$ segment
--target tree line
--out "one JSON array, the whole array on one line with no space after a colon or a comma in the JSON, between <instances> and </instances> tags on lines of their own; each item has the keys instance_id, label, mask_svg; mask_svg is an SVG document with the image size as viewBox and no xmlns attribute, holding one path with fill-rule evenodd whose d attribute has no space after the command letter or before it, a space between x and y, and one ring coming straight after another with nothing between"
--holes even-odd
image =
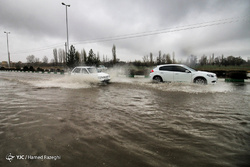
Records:
<instances>
[{"instance_id":1,"label":"tree line","mask_svg":"<svg viewBox=\"0 0 250 167\"><path fill-rule=\"evenodd\" d=\"M113 59L112 60L108 60L107 55L106 58L103 54L103 59L101 62L99 53L98 51L96 55L92 49L89 50L88 55L87 55L85 50L83 49L81 53L80 53L74 49L76 48L72 45L71 46L69 52L66 57L66 63L67 67L72 68L76 66L82 65L95 66L99 66L102 62L102 64L107 63L111 64L115 64L120 60L116 58L116 49L115 45L113 45L112 50L112 55Z\"/></svg>"},{"instance_id":2,"label":"tree line","mask_svg":"<svg viewBox=\"0 0 250 167\"><path fill-rule=\"evenodd\" d=\"M151 66L163 64L174 64L178 63L181 64L185 64L193 67L199 65L204 66L204 65L223 66L239 66L243 64L250 63L248 60L248 62L243 59L239 56L237 57L231 56L225 57L224 55L215 57L214 53L210 56L203 55L199 60L198 57L194 55L191 55L187 57L186 61L177 61L175 58L175 52L173 52L172 57L169 53L167 54L162 54L162 52L160 50L158 56L153 56L152 51L149 55L143 56L142 61L139 60L132 63L135 65L144 66Z\"/></svg>"},{"instance_id":3,"label":"tree line","mask_svg":"<svg viewBox=\"0 0 250 167\"><path fill-rule=\"evenodd\" d=\"M213 55L208 57L205 55L204 55L200 58L199 63L202 67L204 65L208 65L225 66L239 66L247 62L239 56L239 57L230 56L226 57L224 57L224 55L216 57L215 58L214 53Z\"/></svg>"},{"instance_id":4,"label":"tree line","mask_svg":"<svg viewBox=\"0 0 250 167\"><path fill-rule=\"evenodd\" d=\"M108 59L108 57L103 55L102 61L99 54L99 52L95 53L91 48L87 54L84 48L81 52L77 51L73 45L71 45L68 53L66 55L66 52L62 49L53 49L53 59L50 60L50 63L48 57L44 56L41 62L40 59L35 57L34 55L30 55L26 57L27 63L28 64L34 64L39 65L43 64L44 65L48 64L52 64L56 66L65 66L69 68L72 68L76 66L84 65L93 66L97 66L101 64L107 64L112 65L117 63L120 61L116 56L116 47L117 46L113 45L112 50L112 60Z\"/></svg>"},{"instance_id":5,"label":"tree line","mask_svg":"<svg viewBox=\"0 0 250 167\"><path fill-rule=\"evenodd\" d=\"M136 66L153 66L163 64L177 64L175 63L185 64L193 67L197 65L201 65L202 66L206 65L225 66L239 66L243 64L248 63L240 57L236 57L232 56L225 57L224 55L215 57L215 55L208 56L204 55L199 59L195 55L191 55L187 57L186 61L177 61L175 58L175 52L173 52L171 56L169 53L163 53L159 51L157 56L154 56L151 51L150 54L142 57L142 60L136 60L127 64L132 64ZM120 63L126 64L125 62L121 62L117 57L116 52L116 47L117 46L113 45L112 50L112 59L110 60L105 56L103 54L102 61L100 57L99 52L95 53L91 48L87 54L84 48L81 52L77 51L73 45L71 45L70 49L67 55L63 49L53 49L53 54L54 58L49 62L56 65L61 65L66 66L69 68L73 68L73 67L82 65L95 66L102 64L109 66L111 66L115 64ZM39 58L37 58L33 55L27 56L27 63L35 64L40 62ZM42 64L48 64L49 60L45 55L42 60Z\"/></svg>"},{"instance_id":6,"label":"tree line","mask_svg":"<svg viewBox=\"0 0 250 167\"><path fill-rule=\"evenodd\" d=\"M142 61L138 60L140 61L135 61L134 64L139 64L147 66L151 66L163 64L176 64L177 62L175 58L175 54L173 51L172 57L169 53L167 54L163 53L163 55L161 51L157 52L159 53L158 56L154 57L153 53L151 51L149 55L143 56Z\"/></svg>"}]
</instances>

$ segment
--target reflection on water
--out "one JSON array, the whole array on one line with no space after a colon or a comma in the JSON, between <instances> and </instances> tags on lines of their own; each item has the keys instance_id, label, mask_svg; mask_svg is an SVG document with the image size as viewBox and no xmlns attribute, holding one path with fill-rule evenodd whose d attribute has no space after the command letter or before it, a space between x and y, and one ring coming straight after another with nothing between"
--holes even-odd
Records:
<instances>
[{"instance_id":1,"label":"reflection on water","mask_svg":"<svg viewBox=\"0 0 250 167\"><path fill-rule=\"evenodd\" d=\"M241 84L226 83L222 81L215 85L204 86L180 83L170 84L154 84L145 79L141 79L113 78L114 83L103 85L91 80L86 80L82 78L72 78L68 76L16 73L0 73L0 140L1 146L0 159L0 166L137 166L242 166L246 166L250 163L249 159L250 153L250 103L250 87L249 83ZM4 158L9 152L13 155L60 155L62 159L54 160L20 160L14 159L11 163Z\"/></svg>"}]
</instances>

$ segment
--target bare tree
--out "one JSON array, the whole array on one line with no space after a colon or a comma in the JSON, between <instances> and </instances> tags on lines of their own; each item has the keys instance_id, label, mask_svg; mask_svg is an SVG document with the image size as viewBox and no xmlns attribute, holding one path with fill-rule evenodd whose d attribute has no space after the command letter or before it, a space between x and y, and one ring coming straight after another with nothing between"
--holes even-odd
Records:
<instances>
[{"instance_id":1,"label":"bare tree","mask_svg":"<svg viewBox=\"0 0 250 167\"><path fill-rule=\"evenodd\" d=\"M63 58L64 54L63 51L64 53L63 49L59 49L58 52L58 61L59 63L63 63Z\"/></svg>"},{"instance_id":2,"label":"bare tree","mask_svg":"<svg viewBox=\"0 0 250 167\"><path fill-rule=\"evenodd\" d=\"M113 63L116 64L117 59L116 58L116 47L117 46L113 45L112 50L113 59Z\"/></svg>"},{"instance_id":3,"label":"bare tree","mask_svg":"<svg viewBox=\"0 0 250 167\"><path fill-rule=\"evenodd\" d=\"M160 65L161 63L162 58L161 55L161 51L159 51L159 55L157 59L157 64Z\"/></svg>"},{"instance_id":4,"label":"bare tree","mask_svg":"<svg viewBox=\"0 0 250 167\"><path fill-rule=\"evenodd\" d=\"M39 58L35 58L35 63L39 63L40 61L40 59Z\"/></svg>"},{"instance_id":5,"label":"bare tree","mask_svg":"<svg viewBox=\"0 0 250 167\"><path fill-rule=\"evenodd\" d=\"M150 63L153 64L153 55L154 54L150 53Z\"/></svg>"},{"instance_id":6,"label":"bare tree","mask_svg":"<svg viewBox=\"0 0 250 167\"><path fill-rule=\"evenodd\" d=\"M35 63L35 56L34 55L31 55L27 56L26 61L27 59L27 63Z\"/></svg>"},{"instance_id":7,"label":"bare tree","mask_svg":"<svg viewBox=\"0 0 250 167\"><path fill-rule=\"evenodd\" d=\"M172 62L170 54L167 54L166 57L166 63L168 64L172 64L174 62Z\"/></svg>"},{"instance_id":8,"label":"bare tree","mask_svg":"<svg viewBox=\"0 0 250 167\"><path fill-rule=\"evenodd\" d=\"M192 67L196 65L197 63L197 56L193 55L190 55L187 59L186 64Z\"/></svg>"},{"instance_id":9,"label":"bare tree","mask_svg":"<svg viewBox=\"0 0 250 167\"><path fill-rule=\"evenodd\" d=\"M175 56L175 52L173 52L173 54L172 63L175 64L176 63Z\"/></svg>"},{"instance_id":10,"label":"bare tree","mask_svg":"<svg viewBox=\"0 0 250 167\"><path fill-rule=\"evenodd\" d=\"M64 49L63 52L63 63L66 63L66 53Z\"/></svg>"},{"instance_id":11,"label":"bare tree","mask_svg":"<svg viewBox=\"0 0 250 167\"><path fill-rule=\"evenodd\" d=\"M87 59L87 55L85 49L82 49L81 54L81 63L84 64L86 63Z\"/></svg>"},{"instance_id":12,"label":"bare tree","mask_svg":"<svg viewBox=\"0 0 250 167\"><path fill-rule=\"evenodd\" d=\"M149 60L148 55L144 56L143 57L143 62L145 63L149 62Z\"/></svg>"},{"instance_id":13,"label":"bare tree","mask_svg":"<svg viewBox=\"0 0 250 167\"><path fill-rule=\"evenodd\" d=\"M57 51L56 47L54 50L53 48L54 61L56 65L58 62Z\"/></svg>"},{"instance_id":14,"label":"bare tree","mask_svg":"<svg viewBox=\"0 0 250 167\"><path fill-rule=\"evenodd\" d=\"M48 59L47 56L44 56L42 62L46 64L48 63Z\"/></svg>"},{"instance_id":15,"label":"bare tree","mask_svg":"<svg viewBox=\"0 0 250 167\"><path fill-rule=\"evenodd\" d=\"M208 60L206 55L203 55L200 60L199 63L200 61L200 65L202 65L202 66L207 64Z\"/></svg>"}]
</instances>

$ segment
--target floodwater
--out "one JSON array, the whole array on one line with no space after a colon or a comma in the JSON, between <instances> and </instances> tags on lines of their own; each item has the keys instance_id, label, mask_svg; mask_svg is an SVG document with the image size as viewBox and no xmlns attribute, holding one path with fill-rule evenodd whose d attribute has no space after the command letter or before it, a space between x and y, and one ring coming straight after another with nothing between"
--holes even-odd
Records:
<instances>
[{"instance_id":1,"label":"floodwater","mask_svg":"<svg viewBox=\"0 0 250 167\"><path fill-rule=\"evenodd\" d=\"M250 83L225 83L222 79L215 85L200 85L180 83L167 83L157 84L151 83L145 78L138 79L113 77L111 84L100 84L95 80L87 78L63 75L8 72L0 72L0 166L18 166L37 167L41 166L52 167L63 166L106 167L179 167L198 166L209 167L213 166L234 167L250 166Z\"/></svg>"}]
</instances>

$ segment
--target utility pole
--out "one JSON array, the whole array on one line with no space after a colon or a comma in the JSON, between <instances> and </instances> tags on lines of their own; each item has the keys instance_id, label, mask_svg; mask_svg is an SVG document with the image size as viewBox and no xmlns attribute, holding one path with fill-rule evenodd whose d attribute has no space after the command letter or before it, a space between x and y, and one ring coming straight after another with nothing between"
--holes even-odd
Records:
<instances>
[{"instance_id":1,"label":"utility pole","mask_svg":"<svg viewBox=\"0 0 250 167\"><path fill-rule=\"evenodd\" d=\"M65 41L65 62L64 62L66 66L67 58L67 43Z\"/></svg>"},{"instance_id":2,"label":"utility pole","mask_svg":"<svg viewBox=\"0 0 250 167\"><path fill-rule=\"evenodd\" d=\"M3 32L6 33L7 37L7 45L8 59L8 66L10 69L10 56L9 47L8 34L10 34L10 32L5 32L7 31Z\"/></svg>"},{"instance_id":3,"label":"utility pole","mask_svg":"<svg viewBox=\"0 0 250 167\"><path fill-rule=\"evenodd\" d=\"M70 7L70 5L66 5L66 4L62 2L62 6L63 4L66 8L66 25L67 39L67 45L66 56L69 50L69 42L68 29L68 20L67 7Z\"/></svg>"}]
</instances>

